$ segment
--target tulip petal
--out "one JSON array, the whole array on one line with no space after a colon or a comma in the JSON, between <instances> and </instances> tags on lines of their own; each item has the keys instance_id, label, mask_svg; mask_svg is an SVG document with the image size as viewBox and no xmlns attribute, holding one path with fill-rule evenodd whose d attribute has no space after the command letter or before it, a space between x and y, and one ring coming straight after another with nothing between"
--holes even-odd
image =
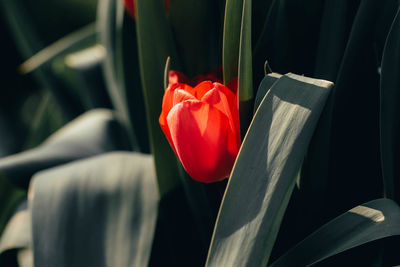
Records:
<instances>
[{"instance_id":1,"label":"tulip petal","mask_svg":"<svg viewBox=\"0 0 400 267\"><path fill-rule=\"evenodd\" d=\"M215 87L211 81L204 81L202 82L193 88L193 92L194 91L192 94L199 100L209 91Z\"/></svg>"},{"instance_id":2,"label":"tulip petal","mask_svg":"<svg viewBox=\"0 0 400 267\"><path fill-rule=\"evenodd\" d=\"M169 86L170 86L176 83L182 83L186 84L188 83L188 79L187 78L183 73L176 71L170 71L169 74Z\"/></svg>"},{"instance_id":3,"label":"tulip petal","mask_svg":"<svg viewBox=\"0 0 400 267\"><path fill-rule=\"evenodd\" d=\"M186 100L196 100L196 99L193 95L186 91L182 89L176 88L178 89L175 89L173 97L173 105L175 106L177 104Z\"/></svg>"},{"instance_id":4,"label":"tulip petal","mask_svg":"<svg viewBox=\"0 0 400 267\"><path fill-rule=\"evenodd\" d=\"M231 127L233 132L238 133L236 137L238 147L240 144L240 131L239 116L237 104L237 100L236 96L230 89L219 83L214 83L214 88L205 94L201 100L202 101L212 105L217 108L222 112L229 118Z\"/></svg>"},{"instance_id":5,"label":"tulip petal","mask_svg":"<svg viewBox=\"0 0 400 267\"><path fill-rule=\"evenodd\" d=\"M178 104L172 108L167 117L168 126L170 130L172 141L175 145L176 153L183 165L185 169L193 179L204 182L214 182L223 179L229 175L235 160L238 150L235 133L231 129L228 117L218 109L207 103L192 100L188 100Z\"/></svg>"},{"instance_id":6,"label":"tulip petal","mask_svg":"<svg viewBox=\"0 0 400 267\"><path fill-rule=\"evenodd\" d=\"M172 108L174 103L174 99L175 91L180 89L192 91L193 88L185 84L182 84L176 83L172 85L165 91L162 106L162 110L161 114L159 118L159 123L165 135L173 150L175 151L175 148L173 143L172 142L170 131L167 124L167 120L166 119L168 114Z\"/></svg>"}]
</instances>

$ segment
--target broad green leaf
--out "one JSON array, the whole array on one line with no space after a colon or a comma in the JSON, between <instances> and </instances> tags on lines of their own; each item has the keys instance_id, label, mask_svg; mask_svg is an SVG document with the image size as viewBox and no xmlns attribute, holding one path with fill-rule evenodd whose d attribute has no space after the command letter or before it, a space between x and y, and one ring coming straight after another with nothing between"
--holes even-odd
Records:
<instances>
[{"instance_id":1,"label":"broad green leaf","mask_svg":"<svg viewBox=\"0 0 400 267\"><path fill-rule=\"evenodd\" d=\"M115 152L74 162L35 174L30 190L31 199L29 204L32 220L32 240L35 266L57 266L61 267L66 266L147 266L150 256L157 217L159 196L155 174L153 158L149 155L125 152Z\"/></svg>"},{"instance_id":2,"label":"broad green leaf","mask_svg":"<svg viewBox=\"0 0 400 267\"><path fill-rule=\"evenodd\" d=\"M117 67L117 76L121 83L120 90L122 90L122 96L127 106L129 116L137 142L141 152L149 154L150 150L148 129L145 113L145 105L141 82L138 53L138 46L135 21L127 12L123 12L124 8L124 5L122 1L116 1L117 7L117 27L120 31L117 31L117 49L116 53Z\"/></svg>"},{"instance_id":3,"label":"broad green leaf","mask_svg":"<svg viewBox=\"0 0 400 267\"><path fill-rule=\"evenodd\" d=\"M251 121L253 110L253 83L252 60L252 46L251 42L252 36L252 29L251 25L252 17L252 0L243 0L242 18L240 36L240 42L238 64L238 95L239 107L240 123L241 137L243 138Z\"/></svg>"},{"instance_id":4,"label":"broad green leaf","mask_svg":"<svg viewBox=\"0 0 400 267\"><path fill-rule=\"evenodd\" d=\"M277 73L271 73L267 75L264 78L261 82L257 91L256 97L254 101L255 101L254 106L254 114L261 103L264 98L264 97L268 92L269 90L274 84L282 75L281 75Z\"/></svg>"},{"instance_id":5,"label":"broad green leaf","mask_svg":"<svg viewBox=\"0 0 400 267\"><path fill-rule=\"evenodd\" d=\"M393 236L400 236L400 208L396 203L388 199L378 199L359 205L324 225L301 242L272 264L271 267L308 266L314 265L328 258L361 245L377 240ZM399 240L391 245L399 247ZM355 262L352 262L353 265L359 265Z\"/></svg>"},{"instance_id":6,"label":"broad green leaf","mask_svg":"<svg viewBox=\"0 0 400 267\"><path fill-rule=\"evenodd\" d=\"M223 76L224 84L228 83L234 78L238 76L239 59L239 55L240 41L242 20L243 0L226 0L225 11L224 23L223 40Z\"/></svg>"},{"instance_id":7,"label":"broad green leaf","mask_svg":"<svg viewBox=\"0 0 400 267\"><path fill-rule=\"evenodd\" d=\"M265 96L254 117L243 143L231 175L216 224L206 266L266 266L280 226L280 224L298 175L313 132L331 88L332 83L287 73L276 82Z\"/></svg>"},{"instance_id":8,"label":"broad green leaf","mask_svg":"<svg viewBox=\"0 0 400 267\"><path fill-rule=\"evenodd\" d=\"M179 172L176 158L159 125L158 119L161 113L162 99L164 92L163 81L164 67L167 57L170 56L172 69L179 65L170 28L168 23L163 4L161 0L136 0L137 14L136 24L138 43L139 58L142 87L146 108L147 123L149 128L151 153L153 153L161 196L179 184Z\"/></svg>"},{"instance_id":9,"label":"broad green leaf","mask_svg":"<svg viewBox=\"0 0 400 267\"><path fill-rule=\"evenodd\" d=\"M3 266L17 266L17 255L16 251L19 249L23 249L27 248L31 246L31 220L29 212L26 207L26 201L24 201L9 221L0 239L0 264Z\"/></svg>"},{"instance_id":10,"label":"broad green leaf","mask_svg":"<svg viewBox=\"0 0 400 267\"><path fill-rule=\"evenodd\" d=\"M9 156L0 159L0 174L4 175L13 183L26 188L28 186L31 176L38 171L68 162L74 160L95 155L113 150L124 150L129 148L126 142L126 135L115 116L111 111L103 109L91 110L65 126L51 136L41 145L33 149Z\"/></svg>"},{"instance_id":11,"label":"broad green leaf","mask_svg":"<svg viewBox=\"0 0 400 267\"><path fill-rule=\"evenodd\" d=\"M400 172L399 164L400 160L400 151L399 147L400 133L400 126L399 122L400 108L399 104L400 98L399 85L400 87L400 79L399 75L400 67L399 61L400 57L399 48L400 50L400 16L398 11L388 36L385 48L383 53L381 73L381 100L380 107L381 111L380 116L380 137L381 147L382 167L386 196L400 203L400 182L399 178Z\"/></svg>"},{"instance_id":12,"label":"broad green leaf","mask_svg":"<svg viewBox=\"0 0 400 267\"><path fill-rule=\"evenodd\" d=\"M352 207L359 204L382 196L382 180L380 176L378 134L378 92L377 57L375 53L379 51L379 42L373 43L370 39L386 34L385 26L391 19L391 13L386 10L393 7L393 1L388 2L384 11L379 3L372 1L362 1L360 6L357 2L335 3L327 1L324 8L323 21L319 43L318 62L315 69L318 78L335 77L336 82L331 95L319 121L304 161L301 177L293 194L274 248L273 257L279 256L289 248L327 222ZM337 12L342 12L347 22L343 23L335 23L329 20L339 16ZM342 29L336 28L329 33L329 29L334 25ZM334 66L339 59L340 66ZM364 189L360 191L360 183Z\"/></svg>"},{"instance_id":13,"label":"broad green leaf","mask_svg":"<svg viewBox=\"0 0 400 267\"><path fill-rule=\"evenodd\" d=\"M128 102L125 85L123 70L123 64L121 56L123 47L122 46L123 20L124 12L118 1L112 0L105 0L103 1L99 1L96 27L99 34L100 45L103 45L106 52L106 56L103 63L103 70L106 87L111 99L111 101L115 109L120 113L121 121L125 127L134 151L139 149L139 143L134 132L129 111Z\"/></svg>"},{"instance_id":14,"label":"broad green leaf","mask_svg":"<svg viewBox=\"0 0 400 267\"><path fill-rule=\"evenodd\" d=\"M12 215L16 207L26 196L26 192L16 187L12 184L4 177L0 175L0 237L1 237L4 229L9 219ZM0 244L0 254L2 249ZM0 238L0 243L2 242Z\"/></svg>"}]
</instances>

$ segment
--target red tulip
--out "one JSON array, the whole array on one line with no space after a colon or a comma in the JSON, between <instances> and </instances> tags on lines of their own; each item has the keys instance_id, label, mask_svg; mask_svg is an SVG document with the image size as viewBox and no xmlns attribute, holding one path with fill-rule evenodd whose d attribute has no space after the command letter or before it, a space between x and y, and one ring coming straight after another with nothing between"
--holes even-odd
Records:
<instances>
[{"instance_id":1,"label":"red tulip","mask_svg":"<svg viewBox=\"0 0 400 267\"><path fill-rule=\"evenodd\" d=\"M136 10L136 0L124 0L125 7L132 16L136 19L137 15ZM164 3L167 15L169 12L169 0L164 0Z\"/></svg>"},{"instance_id":2,"label":"red tulip","mask_svg":"<svg viewBox=\"0 0 400 267\"><path fill-rule=\"evenodd\" d=\"M162 112L159 118L160 125L175 153L190 176L194 179L203 182L215 182L223 179L229 176L240 146L240 137L239 120L237 96L237 79L231 82L227 87L218 82L204 81L193 87L181 81L189 82L184 75L178 72L170 72L169 85L164 95L162 107Z\"/></svg>"}]
</instances>

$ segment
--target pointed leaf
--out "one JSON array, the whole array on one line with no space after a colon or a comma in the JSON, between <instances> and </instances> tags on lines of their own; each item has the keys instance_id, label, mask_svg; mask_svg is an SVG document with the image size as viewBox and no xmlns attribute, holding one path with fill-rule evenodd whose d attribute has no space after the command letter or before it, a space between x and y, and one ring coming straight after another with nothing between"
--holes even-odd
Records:
<instances>
[{"instance_id":1,"label":"pointed leaf","mask_svg":"<svg viewBox=\"0 0 400 267\"><path fill-rule=\"evenodd\" d=\"M291 74L287 74L279 79L265 96L253 119L240 151L230 178L220 211L209 252L207 266L265 266L267 262L278 232L280 224L291 194L310 140L317 122L330 90L332 83Z\"/></svg>"},{"instance_id":2,"label":"pointed leaf","mask_svg":"<svg viewBox=\"0 0 400 267\"><path fill-rule=\"evenodd\" d=\"M238 65L238 90L240 122L241 135L243 139L251 120L253 108L253 83L252 60L252 46L251 42L252 36L252 29L251 25L252 17L252 0L243 0L242 19L241 23L240 40L239 54Z\"/></svg>"},{"instance_id":3,"label":"pointed leaf","mask_svg":"<svg viewBox=\"0 0 400 267\"><path fill-rule=\"evenodd\" d=\"M0 264L3 266L13 266L17 264L17 259L15 251L21 249L28 248L31 244L31 220L29 212L26 206L26 201L23 202L23 207L16 212L9 221L5 230L0 239Z\"/></svg>"},{"instance_id":4,"label":"pointed leaf","mask_svg":"<svg viewBox=\"0 0 400 267\"><path fill-rule=\"evenodd\" d=\"M272 264L271 267L286 266L309 266L321 262L325 259L355 247L383 238L400 235L400 208L396 203L388 199L379 199L365 203L350 210L326 224L305 239ZM398 247L398 243L394 246Z\"/></svg>"},{"instance_id":5,"label":"pointed leaf","mask_svg":"<svg viewBox=\"0 0 400 267\"><path fill-rule=\"evenodd\" d=\"M29 207L31 207L34 260L34 265L43 267L52 266L147 266L149 260L157 217L158 205L158 194L153 160L151 156L136 153L118 152L103 155L79 161L41 172L34 177L30 192L32 196Z\"/></svg>"},{"instance_id":6,"label":"pointed leaf","mask_svg":"<svg viewBox=\"0 0 400 267\"><path fill-rule=\"evenodd\" d=\"M51 136L41 145L33 149L26 151L0 159L0 173L6 176L13 183L26 188L28 186L31 176L38 171L74 160L99 154L107 151L128 149L128 145L125 142L125 133L114 115L111 111L103 109L99 109L88 112L65 126Z\"/></svg>"},{"instance_id":7,"label":"pointed leaf","mask_svg":"<svg viewBox=\"0 0 400 267\"><path fill-rule=\"evenodd\" d=\"M262 81L261 82L258 88L257 93L255 100L254 107L254 114L261 103L264 97L268 92L269 90L274 84L281 76L280 74L276 73L271 73L267 75L266 75Z\"/></svg>"},{"instance_id":8,"label":"pointed leaf","mask_svg":"<svg viewBox=\"0 0 400 267\"><path fill-rule=\"evenodd\" d=\"M151 151L154 156L158 181L160 188L160 194L162 195L175 187L179 184L179 172L176 158L165 137L159 125L158 119L161 113L162 99L164 93L163 80L165 61L170 55L172 68L180 64L176 53L170 28L166 16L164 7L162 1L158 0L136 0L137 16L136 21L140 69L143 93L145 101L147 121L149 129Z\"/></svg>"},{"instance_id":9,"label":"pointed leaf","mask_svg":"<svg viewBox=\"0 0 400 267\"><path fill-rule=\"evenodd\" d=\"M107 56L105 58L102 66L107 90L114 108L120 113L121 121L125 127L132 146L132 150L139 150L139 143L134 132L129 111L128 100L125 93L126 93L124 80L122 56L123 42L122 42L124 10L121 1L109 0L105 0L103 1L99 1L97 13L97 24L96 26L99 33L99 37L100 43L106 51Z\"/></svg>"},{"instance_id":10,"label":"pointed leaf","mask_svg":"<svg viewBox=\"0 0 400 267\"><path fill-rule=\"evenodd\" d=\"M223 40L223 72L224 84L226 84L234 78L238 76L239 56L240 38L241 32L242 16L243 4L243 0L226 0L225 13L224 23Z\"/></svg>"}]
</instances>

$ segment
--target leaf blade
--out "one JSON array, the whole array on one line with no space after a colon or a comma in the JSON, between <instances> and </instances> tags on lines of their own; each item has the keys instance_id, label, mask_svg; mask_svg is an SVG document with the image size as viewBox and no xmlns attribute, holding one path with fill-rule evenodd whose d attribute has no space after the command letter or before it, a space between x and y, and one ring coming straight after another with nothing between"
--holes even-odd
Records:
<instances>
[{"instance_id":1,"label":"leaf blade","mask_svg":"<svg viewBox=\"0 0 400 267\"><path fill-rule=\"evenodd\" d=\"M350 210L324 225L301 242L272 264L271 267L286 266L293 266L293 264L300 266L307 266L316 264L332 256L369 242L391 236L400 235L400 208L396 203L388 199L379 199L365 203Z\"/></svg>"},{"instance_id":2,"label":"leaf blade","mask_svg":"<svg viewBox=\"0 0 400 267\"><path fill-rule=\"evenodd\" d=\"M310 139L319 116L332 85L330 82L288 74L279 79L266 96L255 115L238 156L221 207L207 261L207 266L261 266L266 265L284 213ZM250 195L255 199L247 199Z\"/></svg>"}]
</instances>

